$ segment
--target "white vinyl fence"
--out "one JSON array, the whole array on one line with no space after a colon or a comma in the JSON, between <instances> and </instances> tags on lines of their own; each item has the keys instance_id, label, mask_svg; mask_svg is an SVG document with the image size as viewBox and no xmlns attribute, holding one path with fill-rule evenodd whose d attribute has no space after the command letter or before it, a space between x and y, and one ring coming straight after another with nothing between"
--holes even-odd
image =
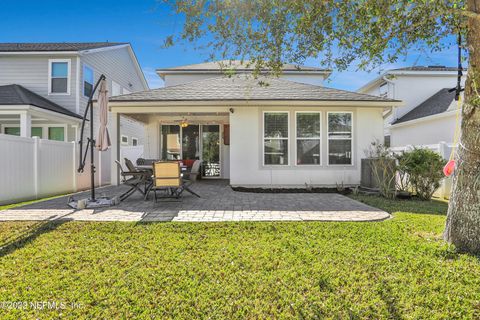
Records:
<instances>
[{"instance_id":1,"label":"white vinyl fence","mask_svg":"<svg viewBox=\"0 0 480 320\"><path fill-rule=\"evenodd\" d=\"M457 147L457 145L452 143L440 142L439 144L421 145L415 145L417 146L410 145L399 147L393 147L389 149L395 153L402 153L406 151L410 151L416 148L421 148L428 149L437 153L441 155L445 160L449 160L451 154ZM452 185L452 177L447 177L449 178L444 178L439 189L435 192L434 196L440 198L449 199L451 191Z\"/></svg>"},{"instance_id":2,"label":"white vinyl fence","mask_svg":"<svg viewBox=\"0 0 480 320\"><path fill-rule=\"evenodd\" d=\"M0 205L40 198L53 195L68 193L84 190L90 188L90 155L87 156L87 161L83 173L78 173L79 156L78 143L74 142L63 142L40 139L36 137L29 138L0 134ZM103 152L95 151L94 157L96 169L95 182L97 186L110 184L110 175L112 158L110 150ZM123 146L120 153L129 158L140 157L143 153L143 146L128 147Z\"/></svg>"}]
</instances>

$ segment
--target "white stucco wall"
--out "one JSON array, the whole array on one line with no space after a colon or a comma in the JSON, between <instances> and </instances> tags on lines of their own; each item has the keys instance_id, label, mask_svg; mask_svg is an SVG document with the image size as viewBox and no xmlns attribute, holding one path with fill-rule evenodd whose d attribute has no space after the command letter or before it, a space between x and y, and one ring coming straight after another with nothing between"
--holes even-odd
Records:
<instances>
[{"instance_id":1,"label":"white stucco wall","mask_svg":"<svg viewBox=\"0 0 480 320\"><path fill-rule=\"evenodd\" d=\"M449 112L440 116L425 118L420 121L409 122L390 127L391 135L391 147L397 147L409 145L416 145L437 144L443 141L449 143L453 142L456 123L456 119L455 112Z\"/></svg>"},{"instance_id":2,"label":"white stucco wall","mask_svg":"<svg viewBox=\"0 0 480 320\"><path fill-rule=\"evenodd\" d=\"M218 72L220 73L208 73L198 74L194 73L188 74L171 74L165 75L165 79L164 81L165 87L177 85L205 79L215 78L219 77L224 76L224 73ZM322 86L325 76L324 74L313 74L303 73L298 74L286 73L281 75L280 74L280 78L291 81L308 84Z\"/></svg>"},{"instance_id":3,"label":"white stucco wall","mask_svg":"<svg viewBox=\"0 0 480 320\"><path fill-rule=\"evenodd\" d=\"M364 151L373 140L383 138L383 125L382 108L335 108L313 107L248 107L235 107L235 112L230 115L231 136L230 157L230 183L234 185L257 186L303 186L307 183L312 185L329 186L335 186L336 183L348 185L360 183L360 160L364 155ZM289 166L263 166L262 133L262 111L290 111ZM295 111L322 111L322 133L321 156L322 164L317 166L295 166ZM327 150L327 111L353 111L353 166L338 166L328 165Z\"/></svg>"}]
</instances>

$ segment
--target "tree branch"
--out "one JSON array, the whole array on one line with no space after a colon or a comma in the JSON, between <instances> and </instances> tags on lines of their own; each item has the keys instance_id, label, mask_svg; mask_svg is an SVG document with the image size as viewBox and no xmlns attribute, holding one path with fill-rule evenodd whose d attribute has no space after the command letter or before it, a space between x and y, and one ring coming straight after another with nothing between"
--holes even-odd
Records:
<instances>
[{"instance_id":1,"label":"tree branch","mask_svg":"<svg viewBox=\"0 0 480 320\"><path fill-rule=\"evenodd\" d=\"M461 15L462 15L469 18L480 19L480 14L473 11L468 10L464 10L454 9L453 12L458 13Z\"/></svg>"}]
</instances>

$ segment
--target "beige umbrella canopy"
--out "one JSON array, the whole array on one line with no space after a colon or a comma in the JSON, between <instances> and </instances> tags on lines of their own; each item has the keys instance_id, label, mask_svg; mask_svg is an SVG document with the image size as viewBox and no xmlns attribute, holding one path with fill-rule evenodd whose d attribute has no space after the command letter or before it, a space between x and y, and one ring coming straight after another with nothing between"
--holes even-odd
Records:
<instances>
[{"instance_id":1,"label":"beige umbrella canopy","mask_svg":"<svg viewBox=\"0 0 480 320\"><path fill-rule=\"evenodd\" d=\"M100 126L98 135L96 141L96 146L99 151L106 151L111 144L107 127L108 119L108 93L106 81L105 79L101 82L99 90L98 101L100 120Z\"/></svg>"}]
</instances>

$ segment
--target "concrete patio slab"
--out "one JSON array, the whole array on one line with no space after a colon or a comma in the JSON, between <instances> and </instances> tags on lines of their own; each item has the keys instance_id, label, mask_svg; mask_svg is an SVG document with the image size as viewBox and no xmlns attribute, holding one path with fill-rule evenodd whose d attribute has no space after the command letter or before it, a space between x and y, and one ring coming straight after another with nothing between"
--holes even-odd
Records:
<instances>
[{"instance_id":1,"label":"concrete patio slab","mask_svg":"<svg viewBox=\"0 0 480 320\"><path fill-rule=\"evenodd\" d=\"M144 201L140 194L135 194L116 206L107 208L75 210L71 209L67 206L68 196L44 201L8 210L0 211L0 221L35 220L67 220L90 221L127 221L164 222L168 221L195 222L258 221L380 221L391 217L388 213L338 194L302 193L249 193L232 191L226 180L203 180L193 185L193 190L203 197L198 199L186 192L181 200L171 199L162 199L155 203L151 200ZM119 195L125 190L125 186L110 186L97 189L97 194L107 196ZM90 193L84 192L75 195L75 199L87 198Z\"/></svg>"}]
</instances>

